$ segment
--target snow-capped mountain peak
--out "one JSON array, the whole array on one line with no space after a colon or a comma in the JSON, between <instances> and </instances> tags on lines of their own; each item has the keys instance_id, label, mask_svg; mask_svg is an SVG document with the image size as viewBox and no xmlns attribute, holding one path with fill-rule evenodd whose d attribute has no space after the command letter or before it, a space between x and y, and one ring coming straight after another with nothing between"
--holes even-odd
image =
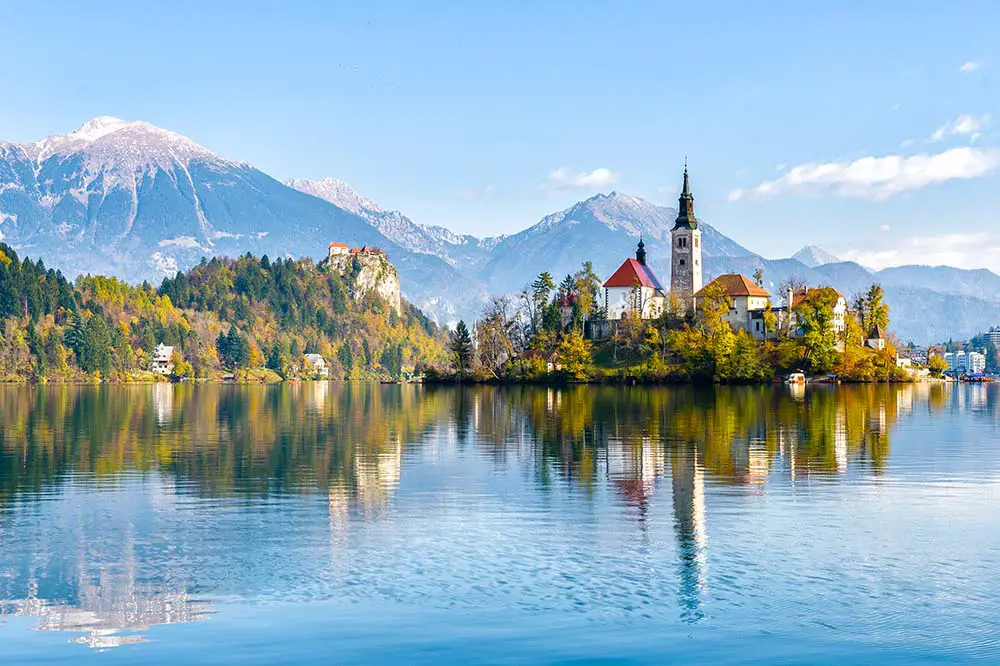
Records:
<instances>
[{"instance_id":1,"label":"snow-capped mountain peak","mask_svg":"<svg viewBox=\"0 0 1000 666\"><path fill-rule=\"evenodd\" d=\"M794 254L792 258L797 260L808 267L813 268L828 264L841 262L842 260L826 250L820 247L813 245L807 245Z\"/></svg>"},{"instance_id":2,"label":"snow-capped mountain peak","mask_svg":"<svg viewBox=\"0 0 1000 666\"><path fill-rule=\"evenodd\" d=\"M214 153L197 143L175 132L163 129L144 121L127 121L111 116L99 116L66 134L50 135L24 148L40 163L53 156L84 152L87 156L102 155L106 158L126 157L130 163L140 166L156 163L162 166L173 159L185 163L195 157L216 158Z\"/></svg>"}]
</instances>

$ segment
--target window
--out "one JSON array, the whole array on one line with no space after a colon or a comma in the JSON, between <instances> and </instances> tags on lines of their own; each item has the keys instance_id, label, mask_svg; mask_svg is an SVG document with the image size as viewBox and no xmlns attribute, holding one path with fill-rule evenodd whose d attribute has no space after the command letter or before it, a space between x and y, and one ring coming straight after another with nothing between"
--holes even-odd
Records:
<instances>
[{"instance_id":1,"label":"window","mask_svg":"<svg viewBox=\"0 0 1000 666\"><path fill-rule=\"evenodd\" d=\"M696 238L694 238L694 247L697 248L699 247L699 240L696 236Z\"/></svg>"},{"instance_id":2,"label":"window","mask_svg":"<svg viewBox=\"0 0 1000 666\"><path fill-rule=\"evenodd\" d=\"M680 237L678 238L678 242L677 244L679 248L683 248L687 247L687 238L685 237Z\"/></svg>"},{"instance_id":3,"label":"window","mask_svg":"<svg viewBox=\"0 0 1000 666\"><path fill-rule=\"evenodd\" d=\"M683 258L679 260L679 266L683 266L685 265L685 261Z\"/></svg>"}]
</instances>

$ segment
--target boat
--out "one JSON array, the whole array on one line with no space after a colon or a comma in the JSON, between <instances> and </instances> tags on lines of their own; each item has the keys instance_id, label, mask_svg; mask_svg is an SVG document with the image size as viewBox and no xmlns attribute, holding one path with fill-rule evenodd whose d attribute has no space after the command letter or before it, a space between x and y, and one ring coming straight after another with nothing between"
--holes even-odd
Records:
<instances>
[{"instance_id":1,"label":"boat","mask_svg":"<svg viewBox=\"0 0 1000 666\"><path fill-rule=\"evenodd\" d=\"M804 373L799 372L795 372L788 375L785 380L785 384L806 384L806 379Z\"/></svg>"}]
</instances>

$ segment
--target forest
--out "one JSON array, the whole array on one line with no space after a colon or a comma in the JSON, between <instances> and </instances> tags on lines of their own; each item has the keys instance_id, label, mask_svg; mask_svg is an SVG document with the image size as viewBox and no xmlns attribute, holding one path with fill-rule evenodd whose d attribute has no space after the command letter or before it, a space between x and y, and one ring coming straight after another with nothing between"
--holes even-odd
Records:
<instances>
[{"instance_id":1,"label":"forest","mask_svg":"<svg viewBox=\"0 0 1000 666\"><path fill-rule=\"evenodd\" d=\"M11 247L0 242L0 381L148 381L162 379L151 372L152 353L158 344L173 347L172 379L203 379L274 380L309 377L310 371L302 358L304 354L321 354L328 361L330 378L365 379L396 379L424 364L443 360L445 333L408 302L399 314L375 295L355 292L351 270L341 274L305 259L270 259L266 257L213 258L163 281L158 288L146 283L134 286L113 277L86 275L72 282L40 260L21 259Z\"/></svg>"}]
</instances>

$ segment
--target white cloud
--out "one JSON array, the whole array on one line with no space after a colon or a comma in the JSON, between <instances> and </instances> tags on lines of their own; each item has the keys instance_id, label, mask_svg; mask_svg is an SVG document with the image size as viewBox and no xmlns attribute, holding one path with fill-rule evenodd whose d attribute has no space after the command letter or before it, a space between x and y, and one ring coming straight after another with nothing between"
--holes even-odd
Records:
<instances>
[{"instance_id":1,"label":"white cloud","mask_svg":"<svg viewBox=\"0 0 1000 666\"><path fill-rule=\"evenodd\" d=\"M192 236L180 236L172 239L165 239L158 242L159 247L168 247L173 246L188 249L195 249L208 250L203 246Z\"/></svg>"},{"instance_id":2,"label":"white cloud","mask_svg":"<svg viewBox=\"0 0 1000 666\"><path fill-rule=\"evenodd\" d=\"M967 61L959 68L959 72L964 73L969 73L977 70L981 68L981 63L973 61Z\"/></svg>"},{"instance_id":3,"label":"white cloud","mask_svg":"<svg viewBox=\"0 0 1000 666\"><path fill-rule=\"evenodd\" d=\"M879 226L879 230L885 232L887 232L891 230L891 226L888 224L883 224Z\"/></svg>"},{"instance_id":4,"label":"white cloud","mask_svg":"<svg viewBox=\"0 0 1000 666\"><path fill-rule=\"evenodd\" d=\"M950 122L937 129L929 139L930 142L938 142L950 137L957 136L968 136L971 141L975 141L981 134L984 129L990 124L991 117L988 113L978 117L967 114L962 114L954 122Z\"/></svg>"},{"instance_id":5,"label":"white cloud","mask_svg":"<svg viewBox=\"0 0 1000 666\"><path fill-rule=\"evenodd\" d=\"M945 265L968 269L977 268L988 268L994 270L1000 269L1000 233L984 232L963 233L913 237L905 239L894 239L892 247L857 249L839 253L843 258L877 270L891 266L908 265Z\"/></svg>"},{"instance_id":6,"label":"white cloud","mask_svg":"<svg viewBox=\"0 0 1000 666\"><path fill-rule=\"evenodd\" d=\"M543 184L543 189L556 190L597 188L612 184L618 181L619 177L617 173L607 168L602 167L589 171L575 173L565 167L561 167L550 173Z\"/></svg>"},{"instance_id":7,"label":"white cloud","mask_svg":"<svg viewBox=\"0 0 1000 666\"><path fill-rule=\"evenodd\" d=\"M736 201L746 198L767 198L789 193L820 194L830 192L842 197L884 200L901 193L952 180L981 177L994 171L1000 163L1000 150L989 148L960 147L939 153L908 156L894 155L861 158L850 162L812 163L794 166L776 180L764 181L755 187L730 191L729 200Z\"/></svg>"}]
</instances>

